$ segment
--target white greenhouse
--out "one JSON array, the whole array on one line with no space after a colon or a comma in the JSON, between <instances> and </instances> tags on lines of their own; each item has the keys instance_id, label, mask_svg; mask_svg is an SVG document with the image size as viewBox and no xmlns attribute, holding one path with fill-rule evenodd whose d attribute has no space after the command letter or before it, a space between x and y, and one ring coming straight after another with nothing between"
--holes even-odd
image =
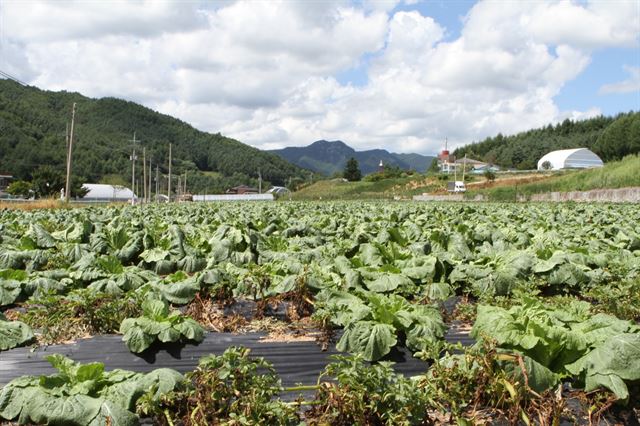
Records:
<instances>
[{"instance_id":1,"label":"white greenhouse","mask_svg":"<svg viewBox=\"0 0 640 426\"><path fill-rule=\"evenodd\" d=\"M131 200L132 196L137 199L134 193L129 188L122 186L118 186L106 184L90 184L86 183L82 186L89 191L82 199L82 201L102 201L107 202L118 201L123 202Z\"/></svg>"},{"instance_id":2,"label":"white greenhouse","mask_svg":"<svg viewBox=\"0 0 640 426\"><path fill-rule=\"evenodd\" d=\"M572 169L599 167L603 167L603 162L597 155L587 148L579 148L575 149L570 149L553 151L545 155L537 162L537 170L549 170Z\"/></svg>"}]
</instances>

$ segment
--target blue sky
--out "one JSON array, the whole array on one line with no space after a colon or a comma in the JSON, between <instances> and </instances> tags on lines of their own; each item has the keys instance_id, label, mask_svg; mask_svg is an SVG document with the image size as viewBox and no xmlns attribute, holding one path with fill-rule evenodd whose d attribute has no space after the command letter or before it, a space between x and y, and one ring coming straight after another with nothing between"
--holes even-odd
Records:
<instances>
[{"instance_id":1,"label":"blue sky","mask_svg":"<svg viewBox=\"0 0 640 426\"><path fill-rule=\"evenodd\" d=\"M604 115L614 115L620 112L636 111L640 110L640 91L636 90L624 93L600 93L600 88L605 85L625 80L630 77L624 70L624 65L640 68L640 51L636 48L610 48L597 51L592 55L591 62L584 71L573 80L568 82L563 88L559 95L555 97L558 106L564 110L577 109L587 109L593 107L599 108Z\"/></svg>"},{"instance_id":2,"label":"blue sky","mask_svg":"<svg viewBox=\"0 0 640 426\"><path fill-rule=\"evenodd\" d=\"M133 101L189 122L197 128L226 135L262 149L307 145L318 139L342 140L357 149L384 148L394 152L437 153L447 138L452 148L498 134L512 134L570 118L576 120L640 109L640 0L457 0L227 0L218 2L131 0L96 2L2 0L0 11L0 70L46 90L76 91L92 97L113 96Z\"/></svg>"},{"instance_id":3,"label":"blue sky","mask_svg":"<svg viewBox=\"0 0 640 426\"><path fill-rule=\"evenodd\" d=\"M390 13L401 11L411 12L416 11L424 16L429 16L446 28L446 32L443 40L452 40L460 36L460 31L462 27L462 20L476 2L469 0L459 1L453 0L449 1L437 0L426 0L413 4L399 3ZM357 66L348 69L335 74L338 81L343 84L351 84L355 86L364 86L367 82L367 70L370 60L375 55L365 54L360 61Z\"/></svg>"},{"instance_id":4,"label":"blue sky","mask_svg":"<svg viewBox=\"0 0 640 426\"><path fill-rule=\"evenodd\" d=\"M624 48L604 48L596 50L592 55L588 66L574 79L567 82L559 93L554 98L559 108L566 111L573 110L587 110L596 108L606 115L614 115L621 112L636 111L640 110L640 90L623 93L600 93L600 88L605 85L625 80L630 77L623 67L628 66L640 68L640 49L637 45ZM403 11L418 11L421 15L430 17L447 29L442 41L452 41L460 37L464 18L477 2L472 0L425 0L414 4L401 3L394 8L392 12ZM336 78L343 84L350 84L356 86L365 86L367 82L367 69L371 55L364 55L359 64L355 67L337 73ZM638 15L629 17L630 21L636 19L638 32L640 32L640 19ZM640 11L640 0L637 7Z\"/></svg>"}]
</instances>

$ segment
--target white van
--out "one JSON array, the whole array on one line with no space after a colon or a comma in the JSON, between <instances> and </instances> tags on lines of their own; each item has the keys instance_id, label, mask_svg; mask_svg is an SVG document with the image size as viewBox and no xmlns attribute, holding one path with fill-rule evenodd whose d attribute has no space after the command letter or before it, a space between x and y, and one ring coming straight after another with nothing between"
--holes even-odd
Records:
<instances>
[{"instance_id":1,"label":"white van","mask_svg":"<svg viewBox=\"0 0 640 426\"><path fill-rule=\"evenodd\" d=\"M464 182L462 181L452 181L447 183L447 191L456 193L461 192L466 192L466 188Z\"/></svg>"}]
</instances>

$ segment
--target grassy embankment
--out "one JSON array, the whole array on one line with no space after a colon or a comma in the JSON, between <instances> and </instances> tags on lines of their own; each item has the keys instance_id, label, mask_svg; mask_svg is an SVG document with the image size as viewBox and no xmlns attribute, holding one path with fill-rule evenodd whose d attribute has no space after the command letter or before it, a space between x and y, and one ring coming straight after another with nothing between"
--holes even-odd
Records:
<instances>
[{"instance_id":1,"label":"grassy embankment","mask_svg":"<svg viewBox=\"0 0 640 426\"><path fill-rule=\"evenodd\" d=\"M432 177L428 177L423 175L416 174L411 176L373 181L346 182L339 179L325 180L316 182L292 194L292 199L297 200L340 200L363 199L392 199L396 197L409 198L413 195L419 194L437 189L442 184Z\"/></svg>"},{"instance_id":2,"label":"grassy embankment","mask_svg":"<svg viewBox=\"0 0 640 426\"><path fill-rule=\"evenodd\" d=\"M65 203L57 199L41 199L41 200L21 202L5 201L0 201L0 209L30 210L43 209L70 208Z\"/></svg>"},{"instance_id":3,"label":"grassy embankment","mask_svg":"<svg viewBox=\"0 0 640 426\"><path fill-rule=\"evenodd\" d=\"M107 206L121 206L126 204L124 203L100 202L99 203L91 202L92 203L74 202L68 204L56 198L46 198L30 201L12 201L0 200L0 210L4 209L13 210L23 210L27 211L41 209L66 209L87 207L94 206L98 206L102 207Z\"/></svg>"},{"instance_id":4,"label":"grassy embankment","mask_svg":"<svg viewBox=\"0 0 640 426\"><path fill-rule=\"evenodd\" d=\"M520 196L529 196L540 193L553 192L585 191L595 189L633 187L640 186L640 155L630 155L619 161L606 163L604 167L594 169L565 172L553 175L546 179L528 183L515 185L501 185L498 179L493 187L476 190L470 189L466 194L469 198L479 194L487 196L492 201L511 201L516 199L516 193Z\"/></svg>"}]
</instances>

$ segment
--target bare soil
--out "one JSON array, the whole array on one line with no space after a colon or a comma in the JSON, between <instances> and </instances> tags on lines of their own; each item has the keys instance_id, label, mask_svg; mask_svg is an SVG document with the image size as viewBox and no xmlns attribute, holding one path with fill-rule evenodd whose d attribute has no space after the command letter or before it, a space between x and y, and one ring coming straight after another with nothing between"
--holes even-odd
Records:
<instances>
[{"instance_id":1,"label":"bare soil","mask_svg":"<svg viewBox=\"0 0 640 426\"><path fill-rule=\"evenodd\" d=\"M482 189L496 187L508 186L512 186L516 184L520 185L539 181L547 179L551 177L550 175L530 174L525 175L511 176L509 177L498 179L492 182L485 180L477 182L471 182L465 185L468 187L472 187L474 189Z\"/></svg>"}]
</instances>

